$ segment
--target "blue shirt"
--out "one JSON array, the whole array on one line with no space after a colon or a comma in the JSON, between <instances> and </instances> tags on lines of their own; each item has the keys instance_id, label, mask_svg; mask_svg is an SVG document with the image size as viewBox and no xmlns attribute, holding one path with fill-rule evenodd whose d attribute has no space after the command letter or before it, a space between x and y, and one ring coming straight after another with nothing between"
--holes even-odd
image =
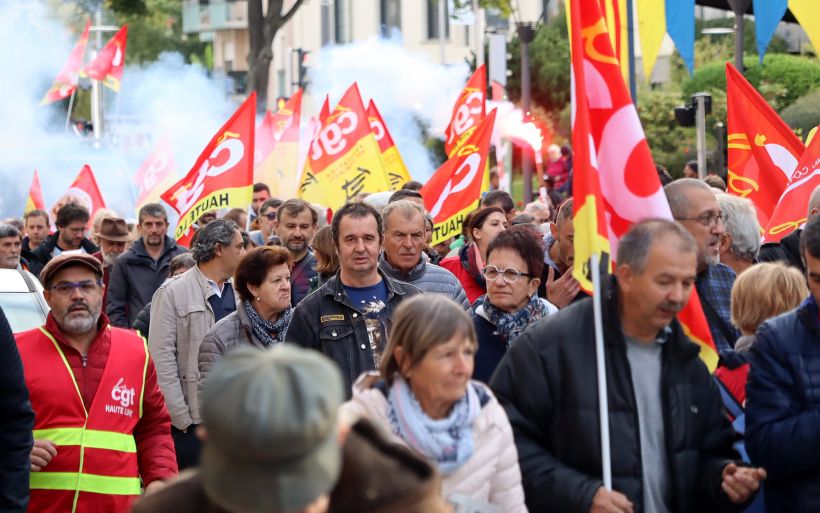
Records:
<instances>
[{"instance_id":1,"label":"blue shirt","mask_svg":"<svg viewBox=\"0 0 820 513\"><path fill-rule=\"evenodd\" d=\"M372 316L377 317L379 312L383 309L387 302L388 291L384 280L380 280L377 284L371 286L360 288L343 285L344 290L346 294L356 308L367 317L370 313L375 314Z\"/></svg>"},{"instance_id":2,"label":"blue shirt","mask_svg":"<svg viewBox=\"0 0 820 513\"><path fill-rule=\"evenodd\" d=\"M725 265L720 263L711 266L697 277L696 286L704 311L716 348L721 356L731 357L736 340L740 337L740 332L732 325L730 308L732 287L736 276L733 270Z\"/></svg>"}]
</instances>

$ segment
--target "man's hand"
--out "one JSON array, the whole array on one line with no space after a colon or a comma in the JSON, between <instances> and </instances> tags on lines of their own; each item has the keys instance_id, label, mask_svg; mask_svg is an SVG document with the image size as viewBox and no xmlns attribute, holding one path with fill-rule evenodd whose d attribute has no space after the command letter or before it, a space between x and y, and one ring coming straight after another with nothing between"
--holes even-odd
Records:
<instances>
[{"instance_id":1,"label":"man's hand","mask_svg":"<svg viewBox=\"0 0 820 513\"><path fill-rule=\"evenodd\" d=\"M747 501L760 486L760 482L766 478L766 471L762 468L755 468L739 467L733 463L729 463L724 468L722 474L722 489L728 496L731 502L739 504Z\"/></svg>"},{"instance_id":2,"label":"man's hand","mask_svg":"<svg viewBox=\"0 0 820 513\"><path fill-rule=\"evenodd\" d=\"M553 267L549 266L546 285L547 299L553 304L559 308L563 308L569 305L580 291L580 285L576 279L572 276L572 268L568 269L563 275L556 280L554 279L555 271Z\"/></svg>"},{"instance_id":3,"label":"man's hand","mask_svg":"<svg viewBox=\"0 0 820 513\"><path fill-rule=\"evenodd\" d=\"M57 453L56 446L52 441L44 439L35 439L33 447L30 455L31 471L39 471L48 465L48 464Z\"/></svg>"},{"instance_id":4,"label":"man's hand","mask_svg":"<svg viewBox=\"0 0 820 513\"><path fill-rule=\"evenodd\" d=\"M145 487L144 494L146 496L154 493L160 490L166 486L166 482L159 480L155 480L150 483Z\"/></svg>"},{"instance_id":5,"label":"man's hand","mask_svg":"<svg viewBox=\"0 0 820 513\"><path fill-rule=\"evenodd\" d=\"M595 495L590 509L590 513L633 513L633 505L626 496L618 492L609 490L601 486L597 491Z\"/></svg>"}]
</instances>

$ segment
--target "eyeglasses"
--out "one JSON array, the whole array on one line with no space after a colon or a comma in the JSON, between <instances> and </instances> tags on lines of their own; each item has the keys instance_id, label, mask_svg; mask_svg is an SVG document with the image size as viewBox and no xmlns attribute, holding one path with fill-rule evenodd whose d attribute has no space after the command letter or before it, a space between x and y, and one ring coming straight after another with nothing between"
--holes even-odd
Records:
<instances>
[{"instance_id":1,"label":"eyeglasses","mask_svg":"<svg viewBox=\"0 0 820 513\"><path fill-rule=\"evenodd\" d=\"M270 212L262 215L267 218L270 221L275 221L277 218L277 213L275 212Z\"/></svg>"},{"instance_id":2,"label":"eyeglasses","mask_svg":"<svg viewBox=\"0 0 820 513\"><path fill-rule=\"evenodd\" d=\"M705 226L710 227L719 223L717 222L724 222L726 218L722 213L708 212L696 217L680 218L676 218L676 220L681 221L695 221Z\"/></svg>"},{"instance_id":3,"label":"eyeglasses","mask_svg":"<svg viewBox=\"0 0 820 513\"><path fill-rule=\"evenodd\" d=\"M86 281L76 282L61 282L48 288L55 291L62 296L68 296L72 295L75 289L79 289L83 295L90 295L99 291L99 289L102 285L101 281L96 282L87 280Z\"/></svg>"},{"instance_id":4,"label":"eyeglasses","mask_svg":"<svg viewBox=\"0 0 820 513\"><path fill-rule=\"evenodd\" d=\"M489 265L482 268L482 274L486 280L493 281L500 275L506 283L513 283L520 279L523 276L529 277L532 275L525 273L523 273L514 268L500 269L494 266Z\"/></svg>"}]
</instances>

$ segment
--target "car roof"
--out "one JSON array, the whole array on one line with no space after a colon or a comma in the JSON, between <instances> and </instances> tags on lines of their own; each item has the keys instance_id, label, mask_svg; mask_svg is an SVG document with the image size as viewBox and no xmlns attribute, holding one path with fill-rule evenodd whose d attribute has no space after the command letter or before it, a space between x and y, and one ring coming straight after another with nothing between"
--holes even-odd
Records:
<instances>
[{"instance_id":1,"label":"car roof","mask_svg":"<svg viewBox=\"0 0 820 513\"><path fill-rule=\"evenodd\" d=\"M37 280L31 274L26 271L22 271L15 269L0 269L0 292L6 292L25 293L37 290L33 282Z\"/></svg>"}]
</instances>

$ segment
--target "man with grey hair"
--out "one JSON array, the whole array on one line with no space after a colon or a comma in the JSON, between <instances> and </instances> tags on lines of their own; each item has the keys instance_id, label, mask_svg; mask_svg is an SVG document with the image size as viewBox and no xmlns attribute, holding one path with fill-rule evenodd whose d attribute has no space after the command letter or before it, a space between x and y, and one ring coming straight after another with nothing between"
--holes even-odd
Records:
<instances>
[{"instance_id":1,"label":"man with grey hair","mask_svg":"<svg viewBox=\"0 0 820 513\"><path fill-rule=\"evenodd\" d=\"M11 269L28 269L28 263L23 261L21 256L22 248L22 234L16 227L10 224L0 224L0 268Z\"/></svg>"},{"instance_id":2,"label":"man with grey hair","mask_svg":"<svg viewBox=\"0 0 820 513\"><path fill-rule=\"evenodd\" d=\"M471 306L460 282L450 271L429 262L429 258L424 251L425 243L425 227L426 219L423 207L409 200L398 200L386 205L382 212L384 227L383 251L379 259L379 266L384 273L397 280L412 284L424 292L443 294L452 299L466 310Z\"/></svg>"},{"instance_id":3,"label":"man with grey hair","mask_svg":"<svg viewBox=\"0 0 820 513\"><path fill-rule=\"evenodd\" d=\"M598 410L598 390L589 384L596 381L595 326L592 300L586 299L531 326L506 353L489 383L510 419L518 451L527 505L530 511L626 512L639 511L688 513L739 510L752 499L766 473L762 469L743 468L733 447L734 435L710 373L699 357L699 347L688 338L676 317L690 299L697 272L697 246L691 235L678 224L666 220L649 220L634 225L618 242L618 264L603 305L611 450L612 490L602 486Z\"/></svg>"},{"instance_id":4,"label":"man with grey hair","mask_svg":"<svg viewBox=\"0 0 820 513\"><path fill-rule=\"evenodd\" d=\"M736 275L729 266L720 263L720 250L722 237L725 232L724 216L717 198L712 188L702 181L692 178L683 178L664 186L664 191L668 200L673 217L690 233L697 243L697 272L696 289L716 347L722 359L727 362L735 358L734 345L740 334L730 321L730 307L731 291Z\"/></svg>"},{"instance_id":5,"label":"man with grey hair","mask_svg":"<svg viewBox=\"0 0 820 513\"><path fill-rule=\"evenodd\" d=\"M800 241L802 232L802 228L798 228L791 233L784 237L779 242L763 244L759 256L759 261L764 262L770 262L781 261L789 265L800 269L801 273L805 274L806 270L800 251ZM807 220L812 218L820 212L820 186L817 186L813 191L810 197L807 209Z\"/></svg>"},{"instance_id":6,"label":"man with grey hair","mask_svg":"<svg viewBox=\"0 0 820 513\"><path fill-rule=\"evenodd\" d=\"M231 220L219 219L205 225L200 231L191 253L197 265L174 280L167 280L154 294L151 305L148 345L156 364L159 382L166 399L172 423L172 430L180 469L197 465L201 444L192 431L200 422L198 402L198 354L202 338L216 322L236 310L238 299L232 288L231 279L245 251L243 239L238 226Z\"/></svg>"},{"instance_id":7,"label":"man with grey hair","mask_svg":"<svg viewBox=\"0 0 820 513\"><path fill-rule=\"evenodd\" d=\"M175 240L167 235L168 220L165 208L160 203L149 203L140 208L138 215L138 229L140 236L129 249L117 259L111 270L106 301L106 311L113 325L126 328L131 328L139 313L151 300L154 293L168 277L170 261L176 256L187 251L184 247L177 245Z\"/></svg>"},{"instance_id":8,"label":"man with grey hair","mask_svg":"<svg viewBox=\"0 0 820 513\"><path fill-rule=\"evenodd\" d=\"M757 260L761 245L760 236L760 228L754 204L749 199L727 194L718 194L717 198L723 215L725 232L721 235L720 250L720 261L731 268L737 275L752 266Z\"/></svg>"},{"instance_id":9,"label":"man with grey hair","mask_svg":"<svg viewBox=\"0 0 820 513\"><path fill-rule=\"evenodd\" d=\"M534 218L534 225L539 226L550 221L551 213L551 207L539 201L533 201L525 206L523 213L532 215Z\"/></svg>"}]
</instances>

